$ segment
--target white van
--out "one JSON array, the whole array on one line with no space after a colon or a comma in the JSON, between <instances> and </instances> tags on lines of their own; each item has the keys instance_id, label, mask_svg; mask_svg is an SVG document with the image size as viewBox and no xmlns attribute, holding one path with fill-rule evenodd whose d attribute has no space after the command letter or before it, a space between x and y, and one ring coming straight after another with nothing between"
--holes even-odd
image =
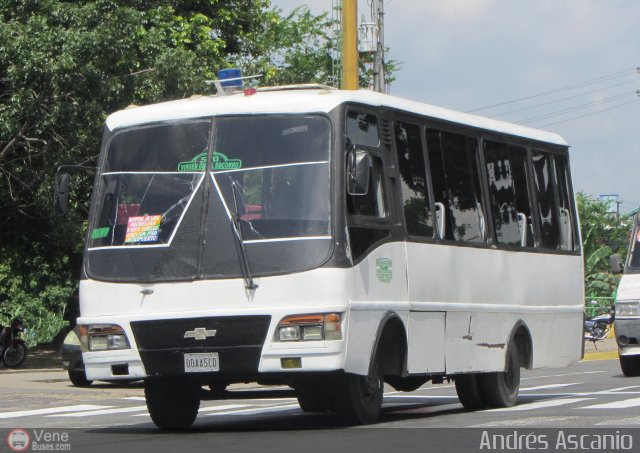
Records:
<instances>
[{"instance_id":1,"label":"white van","mask_svg":"<svg viewBox=\"0 0 640 453\"><path fill-rule=\"evenodd\" d=\"M614 323L619 353L620 366L625 376L640 376L640 248L640 216L636 216L633 232L630 241L629 252L623 275L618 289L615 306L615 319Z\"/></svg>"}]
</instances>

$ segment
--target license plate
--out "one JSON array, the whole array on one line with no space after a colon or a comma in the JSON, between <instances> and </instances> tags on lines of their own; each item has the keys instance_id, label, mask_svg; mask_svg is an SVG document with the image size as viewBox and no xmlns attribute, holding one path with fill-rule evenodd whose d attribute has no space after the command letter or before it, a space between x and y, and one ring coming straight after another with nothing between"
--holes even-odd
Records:
<instances>
[{"instance_id":1,"label":"license plate","mask_svg":"<svg viewBox=\"0 0 640 453\"><path fill-rule=\"evenodd\" d=\"M185 372L212 372L219 371L219 355L216 351L211 353L184 353L184 362Z\"/></svg>"}]
</instances>

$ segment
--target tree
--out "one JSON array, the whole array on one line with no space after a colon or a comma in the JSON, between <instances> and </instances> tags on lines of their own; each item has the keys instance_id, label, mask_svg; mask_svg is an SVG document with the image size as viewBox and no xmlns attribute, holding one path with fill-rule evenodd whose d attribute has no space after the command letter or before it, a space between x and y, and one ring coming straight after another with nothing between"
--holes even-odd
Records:
<instances>
[{"instance_id":1,"label":"tree","mask_svg":"<svg viewBox=\"0 0 640 453\"><path fill-rule=\"evenodd\" d=\"M583 253L585 261L585 285L587 297L610 297L615 291L619 282L619 277L610 272L609 259L615 252L625 259L627 254L628 241L632 223L632 219L627 216L618 216L610 211L610 204L592 198L581 192L576 195L581 225L583 248Z\"/></svg>"},{"instance_id":2,"label":"tree","mask_svg":"<svg viewBox=\"0 0 640 453\"><path fill-rule=\"evenodd\" d=\"M62 313L79 276L86 212L93 176L90 172L74 174L75 197L70 219L60 219L51 217L52 178L58 165L83 163L93 166L100 146L101 130L107 114L131 104L144 104L212 92L204 81L214 78L217 69L238 65L247 71L265 74L265 83L326 82L331 73L329 21L326 15L314 16L305 8L299 8L285 18L271 6L269 0L127 0L21 0L0 0L0 195L0 311L22 314L33 325L47 326L33 342L49 340L62 323Z\"/></svg>"}]
</instances>

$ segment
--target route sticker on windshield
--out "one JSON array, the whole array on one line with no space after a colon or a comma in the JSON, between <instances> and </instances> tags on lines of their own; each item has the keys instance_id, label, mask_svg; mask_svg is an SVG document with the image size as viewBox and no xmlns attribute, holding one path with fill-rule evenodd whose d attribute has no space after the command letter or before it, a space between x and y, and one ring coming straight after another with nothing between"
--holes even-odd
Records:
<instances>
[{"instance_id":1,"label":"route sticker on windshield","mask_svg":"<svg viewBox=\"0 0 640 453\"><path fill-rule=\"evenodd\" d=\"M162 215L149 215L145 216L130 217L128 220L125 239L124 243L137 243L156 242L158 239Z\"/></svg>"},{"instance_id":2,"label":"route sticker on windshield","mask_svg":"<svg viewBox=\"0 0 640 453\"><path fill-rule=\"evenodd\" d=\"M214 152L212 156L212 170L230 170L242 168L242 160L238 159L230 159L222 153ZM183 172L204 171L206 166L207 152L203 152L189 161L179 163L178 167L178 171Z\"/></svg>"},{"instance_id":3,"label":"route sticker on windshield","mask_svg":"<svg viewBox=\"0 0 640 453\"><path fill-rule=\"evenodd\" d=\"M105 227L101 228L97 228L92 231L92 233L91 238L95 240L96 239L100 239L104 238L108 236L110 232L110 227Z\"/></svg>"}]
</instances>

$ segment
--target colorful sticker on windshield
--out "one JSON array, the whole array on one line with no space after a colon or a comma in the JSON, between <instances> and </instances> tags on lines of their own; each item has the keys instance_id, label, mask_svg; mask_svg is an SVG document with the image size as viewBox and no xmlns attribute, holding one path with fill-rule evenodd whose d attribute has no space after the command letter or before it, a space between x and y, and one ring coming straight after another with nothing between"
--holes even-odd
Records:
<instances>
[{"instance_id":1,"label":"colorful sticker on windshield","mask_svg":"<svg viewBox=\"0 0 640 453\"><path fill-rule=\"evenodd\" d=\"M106 237L109 235L110 231L110 227L105 227L101 228L97 228L92 231L92 235L91 236L93 240L97 239L101 239Z\"/></svg>"},{"instance_id":2,"label":"colorful sticker on windshield","mask_svg":"<svg viewBox=\"0 0 640 453\"><path fill-rule=\"evenodd\" d=\"M130 217L128 220L125 239L124 243L134 243L157 242L159 233L162 215L149 215L145 216L140 216Z\"/></svg>"},{"instance_id":3,"label":"colorful sticker on windshield","mask_svg":"<svg viewBox=\"0 0 640 453\"><path fill-rule=\"evenodd\" d=\"M239 159L230 159L222 153L214 152L212 156L212 170L230 170L242 168L242 161ZM194 157L191 161L178 163L178 171L183 172L204 171L206 166L207 152L204 152Z\"/></svg>"}]
</instances>

